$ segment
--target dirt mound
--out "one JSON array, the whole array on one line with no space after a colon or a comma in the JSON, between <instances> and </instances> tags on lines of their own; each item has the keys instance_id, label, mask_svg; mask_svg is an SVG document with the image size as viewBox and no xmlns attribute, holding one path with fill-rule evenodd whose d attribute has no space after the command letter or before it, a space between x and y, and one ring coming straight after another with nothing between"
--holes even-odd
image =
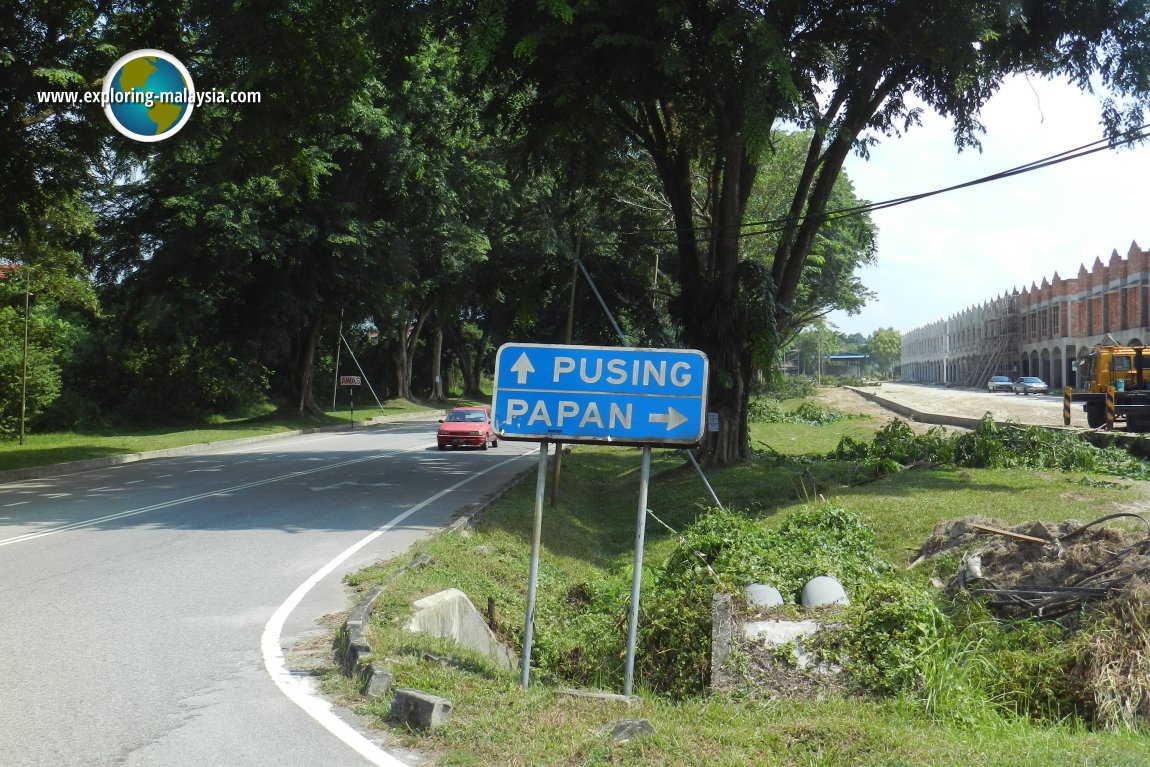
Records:
<instances>
[{"instance_id":1,"label":"dirt mound","mask_svg":"<svg viewBox=\"0 0 1150 767\"><path fill-rule=\"evenodd\" d=\"M1084 523L1070 520L1053 526L1034 521L1011 527L995 518L971 517L938 523L919 551L920 559L951 553L963 554L958 571L945 587L952 595L963 588L982 597L999 618L1064 618L1063 625L1075 628L1071 640L1077 647L1077 660L1071 673L1079 698L1087 705L1096 723L1104 727L1128 727L1143 730L1150 727L1150 522L1137 514L1122 512Z\"/></svg>"},{"instance_id":2,"label":"dirt mound","mask_svg":"<svg viewBox=\"0 0 1150 767\"><path fill-rule=\"evenodd\" d=\"M1136 576L1150 580L1150 524L1139 515L1123 512L1088 522L1069 521L1054 525L1034 521L1012 526L997 519L972 517L938 523L919 551L919 559L957 552L963 553L962 563L947 588L952 593L962 588L988 596L988 604L1002 617L1056 617L1076 610L1086 603L1104 600L1123 590Z\"/></svg>"}]
</instances>

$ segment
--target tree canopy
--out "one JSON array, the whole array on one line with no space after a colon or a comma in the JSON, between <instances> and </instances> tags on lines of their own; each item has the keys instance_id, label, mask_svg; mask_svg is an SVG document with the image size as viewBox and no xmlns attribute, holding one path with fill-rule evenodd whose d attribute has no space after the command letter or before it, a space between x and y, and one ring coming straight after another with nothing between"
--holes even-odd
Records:
<instances>
[{"instance_id":1,"label":"tree canopy","mask_svg":"<svg viewBox=\"0 0 1150 767\"><path fill-rule=\"evenodd\" d=\"M777 331L799 300L804 273L824 229L843 163L852 150L864 152L873 134L893 136L912 127L925 107L951 118L958 147L977 147L979 110L1007 76L1021 72L1068 78L1086 88L1095 79L1114 96L1103 103L1103 118L1111 131L1143 123L1141 99L1150 88L1146 40L1150 19L1144 2L956 3L897 0L875 3L719 0L705 3L668 4L657 0L606 0L593 4L537 3L520 0L491 0L478 6L486 24L476 50L498 75L524 78L535 85L538 96L532 119L537 130L596 131L608 120L629 144L650 157L673 215L678 296L669 305L685 342L708 353L711 363L710 403L719 411L723 427L707 458L720 465L750 456L746 416L755 359L777 348ZM783 125L796 125L809 135L769 271L745 254L742 236L755 179L772 150L772 135Z\"/></svg>"},{"instance_id":2,"label":"tree canopy","mask_svg":"<svg viewBox=\"0 0 1150 767\"><path fill-rule=\"evenodd\" d=\"M877 257L874 226L866 216L837 213L862 206L841 169L847 155L912 129L925 108L952 118L958 148L977 148L980 108L1012 73L1059 77L1100 91L1100 118L1112 135L1141 123L1150 77L1148 12L1143 2L978 3L768 1L540 3L515 0L372 5L364 0L264 0L225 7L199 0L14 5L0 12L0 135L6 184L0 191L0 261L28 266L37 280L36 323L66 322L59 346L32 332L44 356L44 423L67 423L73 414L166 412L192 418L269 398L285 412L315 413L342 326L373 373L396 396L442 396L444 372L463 390L478 392L497 345L507 340L553 342L565 339L572 278L576 279L573 340L616 344L613 329L573 268L577 256L594 277L631 344L698 347L711 359L710 401L722 428L704 456L717 465L748 457L747 404L755 372L773 364L797 332L834 308L855 312L869 296L856 271ZM111 130L95 105L42 104L38 91L93 92L120 55L144 47L163 49L186 63L201 90L261 92L259 104L205 103L175 138L139 145ZM2 304L11 323L20 297L9 289ZM68 393L69 407L46 405L56 389ZM890 346L877 332L867 346Z\"/></svg>"}]
</instances>

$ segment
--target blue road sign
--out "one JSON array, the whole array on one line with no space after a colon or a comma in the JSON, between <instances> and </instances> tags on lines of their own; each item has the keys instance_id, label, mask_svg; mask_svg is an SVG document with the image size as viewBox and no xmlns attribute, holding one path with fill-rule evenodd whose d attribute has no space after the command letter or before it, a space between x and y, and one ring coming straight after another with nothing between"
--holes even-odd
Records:
<instances>
[{"instance_id":1,"label":"blue road sign","mask_svg":"<svg viewBox=\"0 0 1150 767\"><path fill-rule=\"evenodd\" d=\"M494 427L502 439L677 447L698 444L706 427L707 357L700 351L559 345L505 344L497 352L492 410Z\"/></svg>"}]
</instances>

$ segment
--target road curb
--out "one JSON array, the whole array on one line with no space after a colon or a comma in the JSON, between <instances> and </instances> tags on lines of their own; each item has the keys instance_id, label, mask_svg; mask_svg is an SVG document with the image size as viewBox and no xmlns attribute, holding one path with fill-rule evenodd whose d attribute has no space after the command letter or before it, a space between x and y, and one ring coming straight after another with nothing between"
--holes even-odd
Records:
<instances>
[{"instance_id":1,"label":"road curb","mask_svg":"<svg viewBox=\"0 0 1150 767\"><path fill-rule=\"evenodd\" d=\"M975 428L981 420L977 418L944 415L919 411L861 388L848 386L846 388L883 407L905 417L918 422L933 425L953 426L964 428ZM995 423L1001 425L1006 422L996 421Z\"/></svg>"},{"instance_id":2,"label":"road curb","mask_svg":"<svg viewBox=\"0 0 1150 767\"><path fill-rule=\"evenodd\" d=\"M1038 424L1039 427L1053 431L1067 431L1075 434L1080 438L1097 447L1118 446L1126 450L1136 457L1145 458L1150 457L1150 437L1146 434L1062 426ZM917 422L933 425L950 426L973 429L977 426L981 419L922 412L865 390L850 386L844 387L889 410ZM995 419L994 423L1000 427L1016 422Z\"/></svg>"},{"instance_id":3,"label":"road curb","mask_svg":"<svg viewBox=\"0 0 1150 767\"><path fill-rule=\"evenodd\" d=\"M51 477L112 467L144 460L197 454L228 447L235 447L314 433L341 431L360 426L370 426L386 423L440 417L446 413L442 410L430 410L421 412L379 416L353 424L343 424L288 431L279 433L212 442L204 442L188 445L114 456L0 471L0 484L17 481Z\"/></svg>"},{"instance_id":4,"label":"road curb","mask_svg":"<svg viewBox=\"0 0 1150 767\"><path fill-rule=\"evenodd\" d=\"M338 629L333 640L333 647L344 675L356 680L363 694L373 674L386 670L370 668L373 652L364 630L371 617L378 599L392 582L410 569L426 567L434 563L429 556L421 554L413 558L411 562L392 573L362 596ZM530 466L517 473L480 501L462 507L450 524L440 531L447 533L457 533L469 526L496 503L512 488L537 468Z\"/></svg>"}]
</instances>

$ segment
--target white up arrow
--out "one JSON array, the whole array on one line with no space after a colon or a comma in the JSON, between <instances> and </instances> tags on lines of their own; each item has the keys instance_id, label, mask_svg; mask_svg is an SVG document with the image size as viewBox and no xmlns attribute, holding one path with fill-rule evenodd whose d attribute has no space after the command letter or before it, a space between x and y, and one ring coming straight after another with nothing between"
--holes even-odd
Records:
<instances>
[{"instance_id":1,"label":"white up arrow","mask_svg":"<svg viewBox=\"0 0 1150 767\"><path fill-rule=\"evenodd\" d=\"M517 384L521 385L525 384L529 373L536 372L530 361L526 352L523 352L516 362L510 369L512 372L517 374L518 378Z\"/></svg>"},{"instance_id":2,"label":"white up arrow","mask_svg":"<svg viewBox=\"0 0 1150 767\"><path fill-rule=\"evenodd\" d=\"M655 413L649 414L648 419L650 423L665 423L667 432L672 430L689 420L684 415L672 407L668 407L667 413Z\"/></svg>"}]
</instances>

